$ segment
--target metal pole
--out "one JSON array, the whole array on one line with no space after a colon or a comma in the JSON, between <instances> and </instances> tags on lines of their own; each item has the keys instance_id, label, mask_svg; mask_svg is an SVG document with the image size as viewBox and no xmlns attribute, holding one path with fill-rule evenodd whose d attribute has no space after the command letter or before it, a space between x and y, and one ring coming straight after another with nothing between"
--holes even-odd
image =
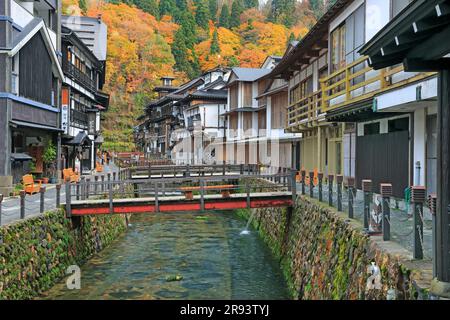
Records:
<instances>
[{"instance_id":1,"label":"metal pole","mask_svg":"<svg viewBox=\"0 0 450 320\"><path fill-rule=\"evenodd\" d=\"M81 176L80 180L81 196L81 200L85 200L85 177L83 176Z\"/></svg>"},{"instance_id":2,"label":"metal pole","mask_svg":"<svg viewBox=\"0 0 450 320\"><path fill-rule=\"evenodd\" d=\"M330 174L328 176L328 187L329 185L328 200L329 206L333 206L333 185L334 175Z\"/></svg>"},{"instance_id":3,"label":"metal pole","mask_svg":"<svg viewBox=\"0 0 450 320\"><path fill-rule=\"evenodd\" d=\"M349 177L347 178L348 192L348 217L351 219L355 218L354 217L354 205L353 207L354 202L353 195L355 188L355 178L353 177Z\"/></svg>"},{"instance_id":4,"label":"metal pole","mask_svg":"<svg viewBox=\"0 0 450 320\"><path fill-rule=\"evenodd\" d=\"M103 193L105 190L105 177L103 173L101 176L101 192Z\"/></svg>"},{"instance_id":5,"label":"metal pole","mask_svg":"<svg viewBox=\"0 0 450 320\"><path fill-rule=\"evenodd\" d=\"M250 209L250 187L248 182L246 179L246 188L247 204L247 208Z\"/></svg>"},{"instance_id":6,"label":"metal pole","mask_svg":"<svg viewBox=\"0 0 450 320\"><path fill-rule=\"evenodd\" d=\"M310 180L309 187L310 187L309 189L310 197L313 198L314 192L314 173L315 172L311 171L309 173L309 179L310 177L309 182Z\"/></svg>"},{"instance_id":7,"label":"metal pole","mask_svg":"<svg viewBox=\"0 0 450 320\"><path fill-rule=\"evenodd\" d=\"M66 192L65 190L66 198L66 216L67 218L71 217L71 189L70 178L67 178L65 182L65 186Z\"/></svg>"},{"instance_id":8,"label":"metal pole","mask_svg":"<svg viewBox=\"0 0 450 320\"><path fill-rule=\"evenodd\" d=\"M336 175L337 189L337 207L338 211L342 211L342 189L343 179L343 175Z\"/></svg>"},{"instance_id":9,"label":"metal pole","mask_svg":"<svg viewBox=\"0 0 450 320\"><path fill-rule=\"evenodd\" d=\"M56 184L56 208L59 208L60 206L60 198L61 184L57 183L59 184Z\"/></svg>"},{"instance_id":10,"label":"metal pole","mask_svg":"<svg viewBox=\"0 0 450 320\"><path fill-rule=\"evenodd\" d=\"M98 187L98 176L96 176L98 175L94 176L94 183L95 181L94 187L94 191L95 195L97 195Z\"/></svg>"},{"instance_id":11,"label":"metal pole","mask_svg":"<svg viewBox=\"0 0 450 320\"><path fill-rule=\"evenodd\" d=\"M291 170L291 175L290 179L291 183L291 189L292 195L293 205L295 205L297 196L296 183L296 170L294 169L295 170Z\"/></svg>"},{"instance_id":12,"label":"metal pole","mask_svg":"<svg viewBox=\"0 0 450 320\"><path fill-rule=\"evenodd\" d=\"M80 183L78 180L76 183L76 200L80 200Z\"/></svg>"},{"instance_id":13,"label":"metal pole","mask_svg":"<svg viewBox=\"0 0 450 320\"><path fill-rule=\"evenodd\" d=\"M151 163L149 161L148 166L148 178L151 179L151 175L152 171L151 167Z\"/></svg>"},{"instance_id":14,"label":"metal pole","mask_svg":"<svg viewBox=\"0 0 450 320\"><path fill-rule=\"evenodd\" d=\"M372 190L372 180L366 179L367 180L362 180L362 187L364 194L364 211L363 215L364 219L364 227L368 232L369 226L370 206Z\"/></svg>"},{"instance_id":15,"label":"metal pole","mask_svg":"<svg viewBox=\"0 0 450 320\"><path fill-rule=\"evenodd\" d=\"M3 198L3 194L0 194L0 227L2 223L1 219L2 217L1 218L2 214L2 206Z\"/></svg>"},{"instance_id":16,"label":"metal pole","mask_svg":"<svg viewBox=\"0 0 450 320\"><path fill-rule=\"evenodd\" d=\"M40 213L43 213L45 209L45 194L46 188L42 186L41 186L39 191L40 195Z\"/></svg>"},{"instance_id":17,"label":"metal pole","mask_svg":"<svg viewBox=\"0 0 450 320\"><path fill-rule=\"evenodd\" d=\"M306 172L305 170L301 170L301 175L302 179L301 181L302 187L301 191L302 195L305 195L305 180Z\"/></svg>"},{"instance_id":18,"label":"metal pole","mask_svg":"<svg viewBox=\"0 0 450 320\"><path fill-rule=\"evenodd\" d=\"M91 190L90 179L91 178L86 178L86 199L89 199L89 194Z\"/></svg>"},{"instance_id":19,"label":"metal pole","mask_svg":"<svg viewBox=\"0 0 450 320\"><path fill-rule=\"evenodd\" d=\"M25 218L25 198L26 194L24 190L21 190L20 193L20 218L23 219Z\"/></svg>"},{"instance_id":20,"label":"metal pole","mask_svg":"<svg viewBox=\"0 0 450 320\"><path fill-rule=\"evenodd\" d=\"M158 182L155 182L155 186L154 190L155 196L155 211L158 212L159 212L159 206L158 191L159 193L158 188Z\"/></svg>"},{"instance_id":21,"label":"metal pole","mask_svg":"<svg viewBox=\"0 0 450 320\"><path fill-rule=\"evenodd\" d=\"M437 202L437 198L436 194L432 194L430 195L429 196L429 206L432 217L432 256L433 274L433 278L437 277L436 276L437 266L436 262L437 252L437 245L436 247L437 239L436 229L437 227L436 222Z\"/></svg>"},{"instance_id":22,"label":"metal pole","mask_svg":"<svg viewBox=\"0 0 450 320\"><path fill-rule=\"evenodd\" d=\"M201 211L204 211L204 181L202 180L200 180L200 203Z\"/></svg>"},{"instance_id":23,"label":"metal pole","mask_svg":"<svg viewBox=\"0 0 450 320\"><path fill-rule=\"evenodd\" d=\"M381 185L380 183L380 188L382 199L382 214L383 218L382 223L383 241L389 241L390 239L390 198L392 195L392 184L388 183L382 183Z\"/></svg>"},{"instance_id":24,"label":"metal pole","mask_svg":"<svg viewBox=\"0 0 450 320\"><path fill-rule=\"evenodd\" d=\"M318 198L321 203L323 199L323 173L318 173Z\"/></svg>"},{"instance_id":25,"label":"metal pole","mask_svg":"<svg viewBox=\"0 0 450 320\"><path fill-rule=\"evenodd\" d=\"M111 181L108 181L109 201L109 213L112 214L113 214L114 211L113 206L113 190Z\"/></svg>"},{"instance_id":26,"label":"metal pole","mask_svg":"<svg viewBox=\"0 0 450 320\"><path fill-rule=\"evenodd\" d=\"M411 189L411 201L414 205L414 242L413 259L423 259L423 218L424 220L423 211L423 204L425 200L426 188L423 186L413 186Z\"/></svg>"}]
</instances>

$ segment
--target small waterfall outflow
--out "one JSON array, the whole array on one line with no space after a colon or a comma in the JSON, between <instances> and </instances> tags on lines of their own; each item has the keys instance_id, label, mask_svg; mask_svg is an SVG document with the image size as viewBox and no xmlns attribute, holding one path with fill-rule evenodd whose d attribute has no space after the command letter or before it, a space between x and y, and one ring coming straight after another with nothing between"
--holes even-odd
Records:
<instances>
[{"instance_id":1,"label":"small waterfall outflow","mask_svg":"<svg viewBox=\"0 0 450 320\"><path fill-rule=\"evenodd\" d=\"M245 228L240 233L240 235L246 235L250 234L249 228L252 221L256 212L256 210L252 212L248 220Z\"/></svg>"}]
</instances>

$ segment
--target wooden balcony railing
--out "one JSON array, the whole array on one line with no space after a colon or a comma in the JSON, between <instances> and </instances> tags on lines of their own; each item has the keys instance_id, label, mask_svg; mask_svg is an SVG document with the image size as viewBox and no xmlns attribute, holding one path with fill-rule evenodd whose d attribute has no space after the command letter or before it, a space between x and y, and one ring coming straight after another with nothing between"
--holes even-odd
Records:
<instances>
[{"instance_id":1,"label":"wooden balcony railing","mask_svg":"<svg viewBox=\"0 0 450 320\"><path fill-rule=\"evenodd\" d=\"M312 93L289 106L287 114L288 120L288 127L297 127L311 122L318 119L319 115L324 112L321 110L322 104L321 91L317 91Z\"/></svg>"},{"instance_id":2,"label":"wooden balcony railing","mask_svg":"<svg viewBox=\"0 0 450 320\"><path fill-rule=\"evenodd\" d=\"M373 70L367 63L368 57L361 57L361 58L349 64L328 76L324 78L320 79L321 90L313 93L295 102L288 107L287 118L287 126L293 128L314 126L314 121L318 120L320 115L324 113L346 107L357 102L372 98L376 94L412 83L423 79L432 76L434 73L414 73L404 72L403 65L379 70Z\"/></svg>"},{"instance_id":3,"label":"wooden balcony railing","mask_svg":"<svg viewBox=\"0 0 450 320\"><path fill-rule=\"evenodd\" d=\"M320 80L322 92L322 110L325 112L342 108L354 103L368 99L383 91L406 85L409 83L417 81L432 75L431 73L410 73L404 72L403 65L377 70L372 69L368 64L368 57L364 56L340 69L328 76Z\"/></svg>"}]
</instances>

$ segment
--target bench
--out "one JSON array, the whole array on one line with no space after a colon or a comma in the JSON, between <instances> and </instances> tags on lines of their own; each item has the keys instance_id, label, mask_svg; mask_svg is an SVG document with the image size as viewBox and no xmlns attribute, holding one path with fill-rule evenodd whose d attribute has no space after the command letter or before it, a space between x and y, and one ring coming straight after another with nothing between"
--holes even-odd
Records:
<instances>
[{"instance_id":1,"label":"bench","mask_svg":"<svg viewBox=\"0 0 450 320\"><path fill-rule=\"evenodd\" d=\"M222 198L229 198L230 196L230 190L234 189L236 185L212 185L208 186L204 186L203 189L206 190L221 190L221 192ZM189 200L193 200L193 191L197 191L201 189L199 185L194 187L182 187L178 190L184 192L185 198L185 199Z\"/></svg>"},{"instance_id":2,"label":"bench","mask_svg":"<svg viewBox=\"0 0 450 320\"><path fill-rule=\"evenodd\" d=\"M96 171L99 172L103 172L103 165L102 165L98 162L96 162Z\"/></svg>"},{"instance_id":3,"label":"bench","mask_svg":"<svg viewBox=\"0 0 450 320\"><path fill-rule=\"evenodd\" d=\"M68 169L63 169L63 175L64 181L65 181L69 180L71 183L74 182L78 182L79 180L80 175L75 173L74 173L72 168L66 168Z\"/></svg>"},{"instance_id":4,"label":"bench","mask_svg":"<svg viewBox=\"0 0 450 320\"><path fill-rule=\"evenodd\" d=\"M30 174L27 175L23 176L22 181L23 181L24 189L25 192L32 195L32 194L37 193L41 190L40 189L42 182L35 183L33 176Z\"/></svg>"}]
</instances>

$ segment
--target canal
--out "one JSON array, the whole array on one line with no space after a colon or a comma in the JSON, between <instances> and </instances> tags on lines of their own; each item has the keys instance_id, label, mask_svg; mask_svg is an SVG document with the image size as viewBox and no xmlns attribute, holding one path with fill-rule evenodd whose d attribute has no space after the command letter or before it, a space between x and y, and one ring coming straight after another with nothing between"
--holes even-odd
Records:
<instances>
[{"instance_id":1,"label":"canal","mask_svg":"<svg viewBox=\"0 0 450 320\"><path fill-rule=\"evenodd\" d=\"M55 286L44 295L43 299L289 299L286 283L278 263L269 249L254 230L245 236L240 234L247 223L232 212L212 212L201 214L179 213L148 215L134 215L127 233L81 267L81 290L70 290L66 288L65 280Z\"/></svg>"}]
</instances>

